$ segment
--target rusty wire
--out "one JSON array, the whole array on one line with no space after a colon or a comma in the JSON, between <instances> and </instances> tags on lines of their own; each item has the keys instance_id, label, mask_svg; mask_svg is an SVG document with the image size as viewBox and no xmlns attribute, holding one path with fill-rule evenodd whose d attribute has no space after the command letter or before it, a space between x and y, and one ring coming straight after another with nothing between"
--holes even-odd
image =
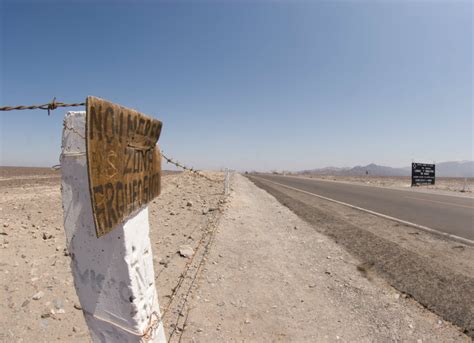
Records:
<instances>
[{"instance_id":1,"label":"rusty wire","mask_svg":"<svg viewBox=\"0 0 474 343\"><path fill-rule=\"evenodd\" d=\"M179 168L183 170L188 171L194 174L204 178L210 181L215 182L220 182L220 181L212 179L198 170L197 170L192 167L188 167L184 165L177 161L173 160L173 159L166 156L162 150L161 153L161 154L164 159L169 163L174 165Z\"/></svg>"},{"instance_id":2,"label":"rusty wire","mask_svg":"<svg viewBox=\"0 0 474 343\"><path fill-rule=\"evenodd\" d=\"M48 116L50 115L50 111L54 110L61 107L73 107L84 106L87 104L83 103L76 103L68 104L56 101L56 98L52 98L54 99L49 103L48 103L40 105L22 106L24 105L16 106L8 106L0 107L0 111L26 110L32 110L36 109L47 110L48 112Z\"/></svg>"}]
</instances>

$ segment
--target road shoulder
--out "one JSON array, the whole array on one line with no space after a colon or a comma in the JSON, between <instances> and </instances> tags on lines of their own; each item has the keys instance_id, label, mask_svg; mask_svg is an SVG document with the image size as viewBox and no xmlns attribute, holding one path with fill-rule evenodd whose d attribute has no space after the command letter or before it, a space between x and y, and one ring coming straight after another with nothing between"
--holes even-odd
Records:
<instances>
[{"instance_id":1,"label":"road shoulder","mask_svg":"<svg viewBox=\"0 0 474 343\"><path fill-rule=\"evenodd\" d=\"M182 336L183 340L200 342L217 341L343 341L471 341L458 329L422 307L412 299L404 296L375 275L359 269L361 262L278 202L274 197L262 190L240 175L235 175L233 181L233 192L230 203L221 220L204 269L192 298L184 332Z\"/></svg>"}]
</instances>

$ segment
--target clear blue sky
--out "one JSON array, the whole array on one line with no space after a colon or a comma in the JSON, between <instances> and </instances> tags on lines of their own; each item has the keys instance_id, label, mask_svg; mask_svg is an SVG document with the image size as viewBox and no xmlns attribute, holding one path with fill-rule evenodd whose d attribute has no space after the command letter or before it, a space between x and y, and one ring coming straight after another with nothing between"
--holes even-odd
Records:
<instances>
[{"instance_id":1,"label":"clear blue sky","mask_svg":"<svg viewBox=\"0 0 474 343\"><path fill-rule=\"evenodd\" d=\"M414 159L428 162L473 159L473 2L439 1L287 1L275 2L253 1L168 2L142 1L1 1L0 105L27 105L47 102L54 96L62 102L84 101L86 95L95 95L155 116L165 122L159 144L169 155L198 168L273 169L295 170L333 165L340 166L374 163L405 167ZM57 165L64 110L59 109L49 116L43 111L0 112L0 164L46 166Z\"/></svg>"}]
</instances>

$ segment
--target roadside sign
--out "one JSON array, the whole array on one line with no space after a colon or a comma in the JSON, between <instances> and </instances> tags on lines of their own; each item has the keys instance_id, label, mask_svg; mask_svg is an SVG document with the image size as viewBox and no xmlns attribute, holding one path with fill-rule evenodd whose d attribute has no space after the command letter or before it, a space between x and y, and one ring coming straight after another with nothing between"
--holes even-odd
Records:
<instances>
[{"instance_id":1,"label":"roadside sign","mask_svg":"<svg viewBox=\"0 0 474 343\"><path fill-rule=\"evenodd\" d=\"M109 232L131 215L160 194L161 184L161 155L156 145L161 132L162 122L132 109L126 108L96 97L88 97L86 103L86 144L89 184L94 219L96 227L96 235L99 237Z\"/></svg>"},{"instance_id":2,"label":"roadside sign","mask_svg":"<svg viewBox=\"0 0 474 343\"><path fill-rule=\"evenodd\" d=\"M435 185L435 164L412 163L412 186L425 185Z\"/></svg>"}]
</instances>

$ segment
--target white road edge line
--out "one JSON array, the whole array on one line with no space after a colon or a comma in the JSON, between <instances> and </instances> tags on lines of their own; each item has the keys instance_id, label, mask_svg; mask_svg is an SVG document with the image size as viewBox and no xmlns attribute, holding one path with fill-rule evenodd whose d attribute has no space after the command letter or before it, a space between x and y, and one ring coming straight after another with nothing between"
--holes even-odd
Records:
<instances>
[{"instance_id":1,"label":"white road edge line","mask_svg":"<svg viewBox=\"0 0 474 343\"><path fill-rule=\"evenodd\" d=\"M289 186L260 177L252 176L258 178L271 183L290 189L304 193L310 195L345 206L387 219L397 222L420 229L428 232L455 240L474 247L474 241L458 236L439 231L428 227L417 224L390 216L377 212L363 208L343 202L313 193Z\"/></svg>"},{"instance_id":2,"label":"white road edge line","mask_svg":"<svg viewBox=\"0 0 474 343\"><path fill-rule=\"evenodd\" d=\"M474 195L462 194L452 194L446 193L447 191L436 192L436 188L431 191L428 189L421 189L419 188L415 189L411 187L393 186L387 186L372 184L361 183L352 181L336 180L306 177L305 176L283 175L277 175L282 177L317 181L342 184L346 184L355 186L359 186L376 188L380 188L388 190L398 191L402 191L421 194L435 195L451 197L474 200Z\"/></svg>"}]
</instances>

